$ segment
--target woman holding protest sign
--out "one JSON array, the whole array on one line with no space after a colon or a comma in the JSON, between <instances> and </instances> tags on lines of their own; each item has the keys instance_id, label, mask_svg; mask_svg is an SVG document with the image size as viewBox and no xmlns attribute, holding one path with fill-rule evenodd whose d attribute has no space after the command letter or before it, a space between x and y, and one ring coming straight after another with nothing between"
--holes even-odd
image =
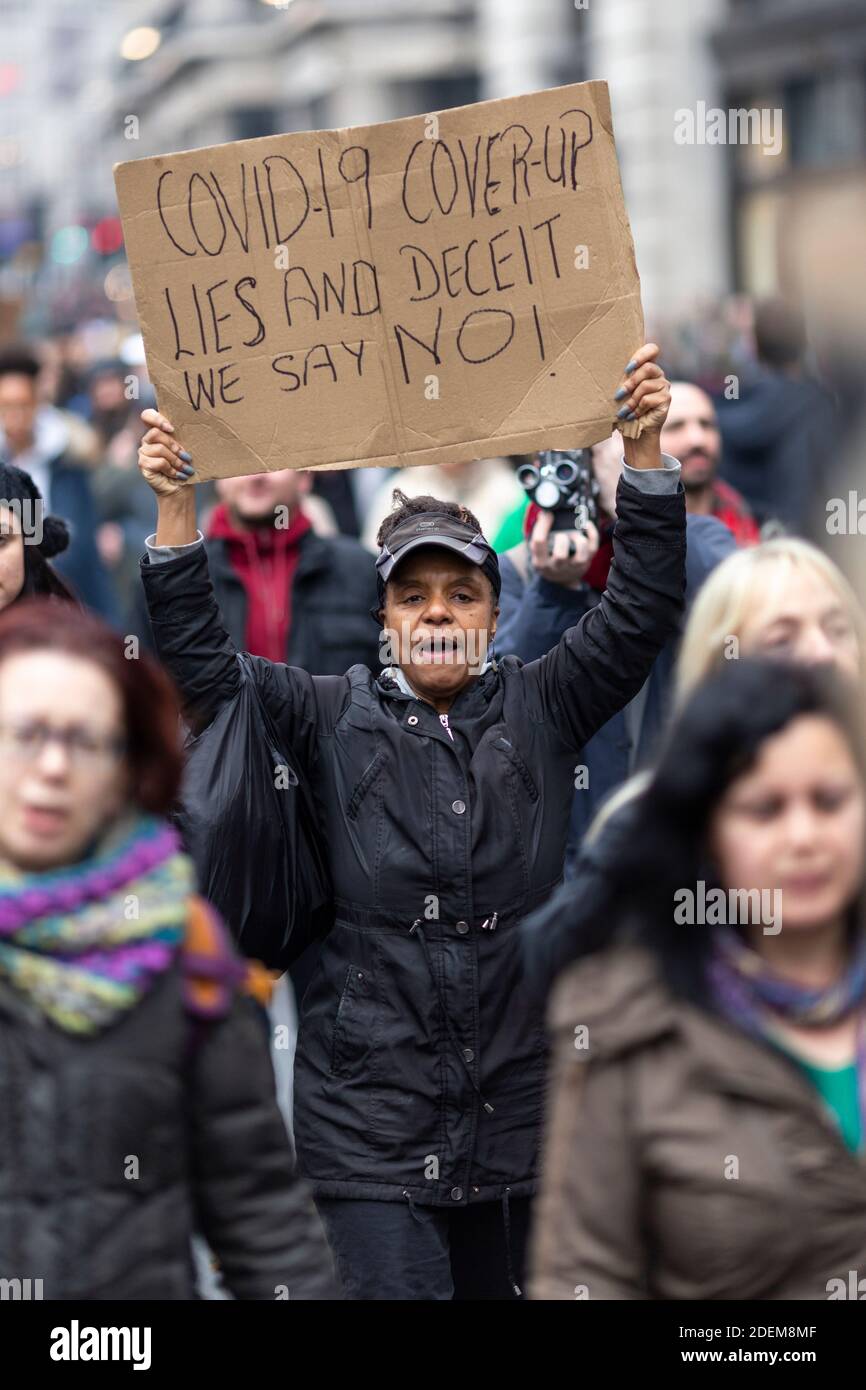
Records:
<instances>
[{"instance_id":1,"label":"woman holding protest sign","mask_svg":"<svg viewBox=\"0 0 866 1390\"><path fill-rule=\"evenodd\" d=\"M327 1298L332 1288L330 1257L310 1196L292 1174L289 1143L277 1104L260 1011L250 994L268 983L238 960L217 917L195 891L193 869L165 818L175 799L182 771L176 696L163 672L148 659L127 660L122 638L79 608L39 599L17 604L0 616L0 1110L0 1269L5 1283L39 1285L34 1297L56 1300L183 1300L195 1297L191 1245L194 1230L201 1231L220 1261L225 1284L238 1299Z\"/></svg>"},{"instance_id":2,"label":"woman holding protest sign","mask_svg":"<svg viewBox=\"0 0 866 1390\"><path fill-rule=\"evenodd\" d=\"M561 877L576 755L589 736L638 690L681 613L686 515L677 462L660 454L659 435L669 405L669 387L650 343L630 361L610 413L642 420L640 438L627 440L608 590L595 608L543 659L523 667L516 659L492 660L500 584L498 560L469 512L431 497L402 500L379 528L379 619L388 634L389 666L378 675L358 665L341 677L320 677L259 659L251 660L257 689L275 727L307 775L318 803L333 883L335 918L304 1002L296 1059L295 1130L302 1170L312 1180L348 1295L364 1299L519 1298L530 1201L534 1189L545 1060L543 1021L524 990L517 938L518 919L548 896ZM158 524L141 567L157 650L179 683L192 723L203 728L237 695L243 674L214 602L189 482L193 465L165 416L148 410L139 466L158 497Z\"/></svg>"}]
</instances>

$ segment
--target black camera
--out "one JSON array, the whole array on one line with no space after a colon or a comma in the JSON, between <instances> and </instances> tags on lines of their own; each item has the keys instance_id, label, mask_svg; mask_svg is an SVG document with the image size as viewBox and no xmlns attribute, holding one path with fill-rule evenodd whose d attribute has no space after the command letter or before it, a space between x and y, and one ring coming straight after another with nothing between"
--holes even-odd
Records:
<instances>
[{"instance_id":1,"label":"black camera","mask_svg":"<svg viewBox=\"0 0 866 1390\"><path fill-rule=\"evenodd\" d=\"M553 513L552 531L580 531L586 534L588 522L597 523L599 486L592 470L591 449L570 451L543 451L517 469L517 477L530 499L542 509ZM553 544L550 538L548 548L552 551ZM570 554L576 551L572 542Z\"/></svg>"}]
</instances>

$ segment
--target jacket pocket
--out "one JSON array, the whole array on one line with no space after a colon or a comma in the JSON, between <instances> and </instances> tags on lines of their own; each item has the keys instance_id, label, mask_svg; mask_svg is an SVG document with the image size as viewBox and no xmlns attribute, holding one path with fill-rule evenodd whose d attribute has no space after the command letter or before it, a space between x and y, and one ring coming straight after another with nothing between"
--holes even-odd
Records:
<instances>
[{"instance_id":1,"label":"jacket pocket","mask_svg":"<svg viewBox=\"0 0 866 1390\"><path fill-rule=\"evenodd\" d=\"M350 963L347 969L333 1028L330 1071L332 1075L346 1077L356 1073L371 1051L373 1044L375 1008L371 977L368 971Z\"/></svg>"},{"instance_id":2,"label":"jacket pocket","mask_svg":"<svg viewBox=\"0 0 866 1390\"><path fill-rule=\"evenodd\" d=\"M537 788L528 767L520 754L511 742L503 737L494 740L494 747L503 752L512 764L523 782L532 802L537 802L539 795Z\"/></svg>"},{"instance_id":3,"label":"jacket pocket","mask_svg":"<svg viewBox=\"0 0 866 1390\"><path fill-rule=\"evenodd\" d=\"M365 770L355 787L349 799L346 810L347 817L351 820L356 819L361 805L379 773L385 760L386 754L384 749L380 749Z\"/></svg>"}]
</instances>

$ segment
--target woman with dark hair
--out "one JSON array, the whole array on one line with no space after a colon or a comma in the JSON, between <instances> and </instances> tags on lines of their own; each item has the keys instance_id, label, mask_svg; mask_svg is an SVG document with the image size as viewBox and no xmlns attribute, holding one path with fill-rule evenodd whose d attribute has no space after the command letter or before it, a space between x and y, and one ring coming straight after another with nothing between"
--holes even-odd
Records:
<instances>
[{"instance_id":1,"label":"woman with dark hair","mask_svg":"<svg viewBox=\"0 0 866 1390\"><path fill-rule=\"evenodd\" d=\"M533 1296L542 1299L817 1299L846 1296L848 1270L866 1268L866 1173L861 1158L866 1138L866 936L864 872L866 757L860 716L828 671L742 660L698 687L678 720L646 793L603 913L621 922L615 945L592 951L560 977L549 1015L555 1044L543 1184L537 1214Z\"/></svg>"},{"instance_id":2,"label":"woman with dark hair","mask_svg":"<svg viewBox=\"0 0 866 1390\"><path fill-rule=\"evenodd\" d=\"M61 518L43 514L44 503L40 492L29 474L13 465L0 463L0 612L22 597L39 596L59 598L68 602L76 602L72 591L50 563L51 558L67 549L70 538L69 528Z\"/></svg>"},{"instance_id":3,"label":"woman with dark hair","mask_svg":"<svg viewBox=\"0 0 866 1390\"><path fill-rule=\"evenodd\" d=\"M176 698L167 677L150 661L125 659L123 640L85 612L40 599L22 602L0 617L0 1108L0 1273L39 1282L41 1297L52 1299L186 1299L195 1297L190 1238L199 1229L220 1260L226 1285L237 1298L328 1297L329 1259L312 1205L293 1176L290 1150L276 1102L261 1014L248 993L260 979L234 956L218 917L195 893L191 867L165 817L178 792L181 771Z\"/></svg>"}]
</instances>

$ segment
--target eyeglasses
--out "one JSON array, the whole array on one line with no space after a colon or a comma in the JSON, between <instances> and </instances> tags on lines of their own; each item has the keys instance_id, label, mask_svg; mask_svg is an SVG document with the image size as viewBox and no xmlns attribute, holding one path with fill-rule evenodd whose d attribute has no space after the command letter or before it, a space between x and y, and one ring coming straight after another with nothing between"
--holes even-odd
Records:
<instances>
[{"instance_id":1,"label":"eyeglasses","mask_svg":"<svg viewBox=\"0 0 866 1390\"><path fill-rule=\"evenodd\" d=\"M104 736L80 726L56 730L40 720L16 723L0 724L0 750L9 760L22 764L38 761L48 745L53 743L61 745L74 766L83 769L94 769L104 764L117 761L126 750L126 741L120 736Z\"/></svg>"}]
</instances>

